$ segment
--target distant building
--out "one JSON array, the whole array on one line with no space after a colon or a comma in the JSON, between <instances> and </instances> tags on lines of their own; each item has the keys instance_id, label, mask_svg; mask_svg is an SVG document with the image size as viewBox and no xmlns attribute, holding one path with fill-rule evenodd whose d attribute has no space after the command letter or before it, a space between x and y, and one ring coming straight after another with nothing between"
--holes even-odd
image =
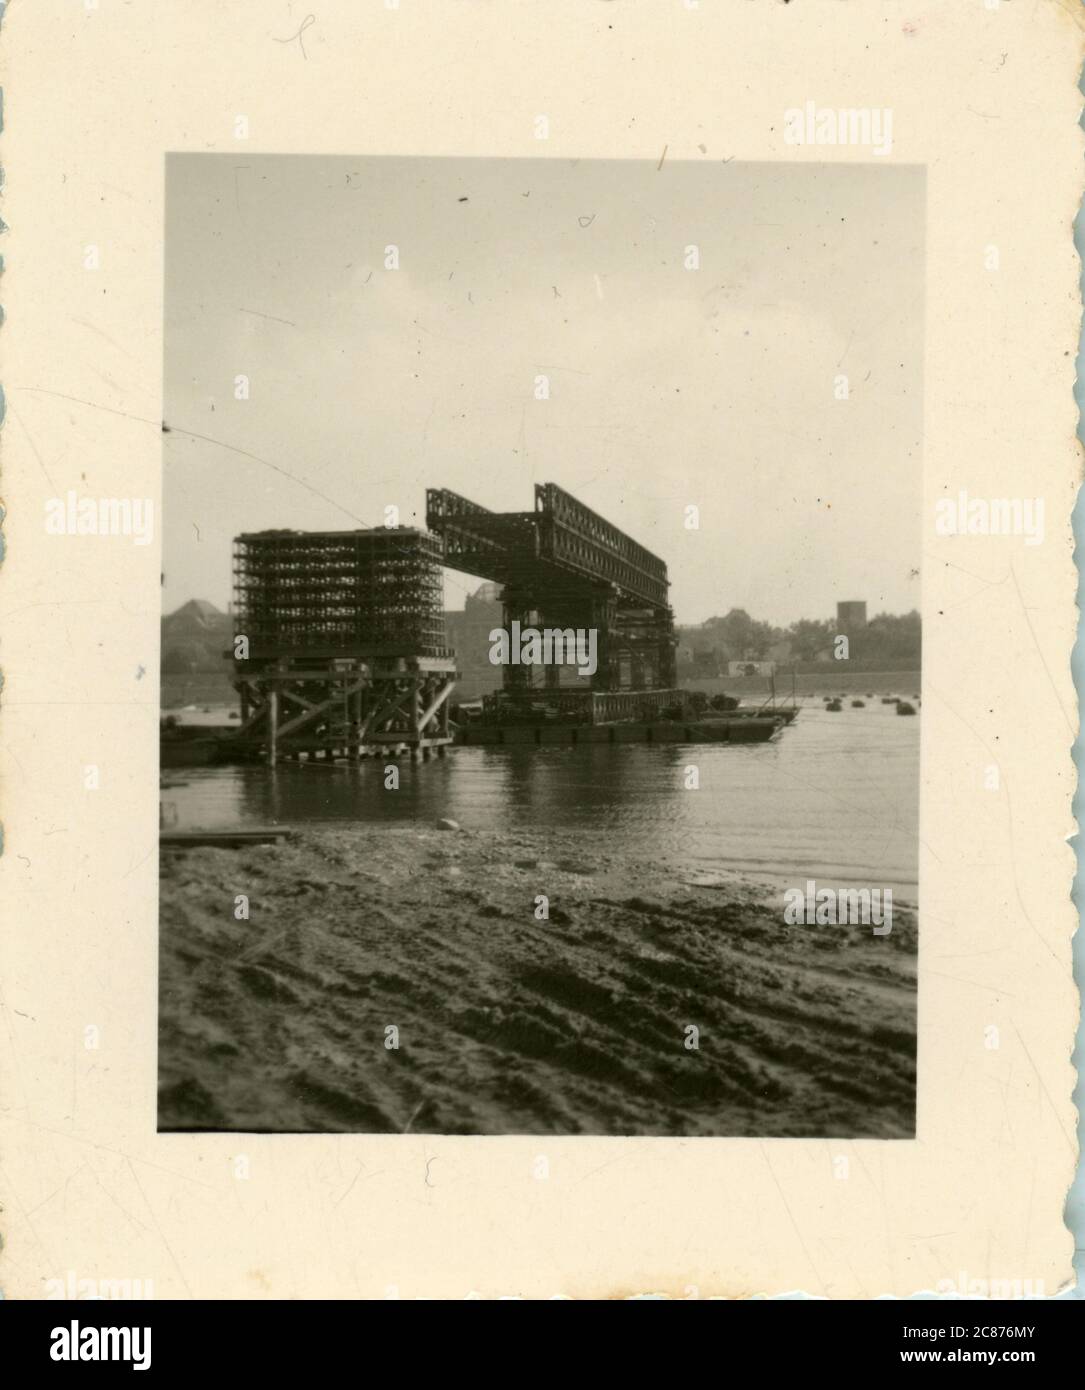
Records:
<instances>
[{"instance_id":1,"label":"distant building","mask_svg":"<svg viewBox=\"0 0 1085 1390\"><path fill-rule=\"evenodd\" d=\"M837 603L837 624L839 633L846 635L862 631L867 625L867 605L865 601L842 601Z\"/></svg>"},{"instance_id":2,"label":"distant building","mask_svg":"<svg viewBox=\"0 0 1085 1390\"><path fill-rule=\"evenodd\" d=\"M503 625L502 588L498 583L486 582L466 598L464 611L444 610L448 645L454 650L460 675L454 697L458 700L471 700L502 688L503 668L490 663L490 632Z\"/></svg>"},{"instance_id":3,"label":"distant building","mask_svg":"<svg viewBox=\"0 0 1085 1390\"><path fill-rule=\"evenodd\" d=\"M733 677L771 676L775 674L776 668L776 663L772 661L752 660L745 661L729 661L727 667L727 675Z\"/></svg>"},{"instance_id":4,"label":"distant building","mask_svg":"<svg viewBox=\"0 0 1085 1390\"><path fill-rule=\"evenodd\" d=\"M714 644L710 633L706 633L704 625L675 625L677 674L681 679L698 678L715 678L720 674L721 662L720 653Z\"/></svg>"}]
</instances>

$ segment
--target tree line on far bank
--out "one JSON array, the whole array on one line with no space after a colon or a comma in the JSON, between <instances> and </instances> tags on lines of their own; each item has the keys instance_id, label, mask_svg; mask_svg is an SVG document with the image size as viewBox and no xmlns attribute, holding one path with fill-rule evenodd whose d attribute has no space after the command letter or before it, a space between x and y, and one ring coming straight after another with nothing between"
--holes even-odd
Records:
<instances>
[{"instance_id":1,"label":"tree line on far bank","mask_svg":"<svg viewBox=\"0 0 1085 1390\"><path fill-rule=\"evenodd\" d=\"M714 617L697 627L677 627L679 676L711 676L726 674L730 661L774 661L779 666L815 664L834 661L836 640L842 631L835 620L800 619L785 629L754 619L745 609L735 608L722 617ZM921 618L918 610L902 614L879 613L862 626L848 629L848 662L872 670L883 664L886 669L919 669L921 658Z\"/></svg>"}]
</instances>

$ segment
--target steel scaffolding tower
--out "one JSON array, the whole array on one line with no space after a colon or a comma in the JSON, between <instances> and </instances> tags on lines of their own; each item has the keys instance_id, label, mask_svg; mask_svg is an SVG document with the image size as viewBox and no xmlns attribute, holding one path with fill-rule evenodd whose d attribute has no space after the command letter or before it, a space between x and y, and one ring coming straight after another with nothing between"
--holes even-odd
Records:
<instances>
[{"instance_id":1,"label":"steel scaffolding tower","mask_svg":"<svg viewBox=\"0 0 1085 1390\"><path fill-rule=\"evenodd\" d=\"M234 542L235 608L235 685L242 699L239 738L263 753L272 766L282 756L361 756L366 749L403 749L423 758L452 742L447 709L456 676L453 652L446 647L442 602L441 549L438 539L418 529L378 529L363 531L313 533L274 531L241 535Z\"/></svg>"}]
</instances>

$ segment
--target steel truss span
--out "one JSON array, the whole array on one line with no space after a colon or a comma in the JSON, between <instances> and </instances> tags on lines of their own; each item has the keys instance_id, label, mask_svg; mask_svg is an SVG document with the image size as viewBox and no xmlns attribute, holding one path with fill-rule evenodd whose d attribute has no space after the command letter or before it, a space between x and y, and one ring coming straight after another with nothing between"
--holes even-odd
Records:
<instances>
[{"instance_id":1,"label":"steel truss span","mask_svg":"<svg viewBox=\"0 0 1085 1390\"><path fill-rule=\"evenodd\" d=\"M564 574L615 585L623 599L635 599L656 607L668 606L667 564L552 482L535 486L535 511L497 514L447 489L427 489L427 528L445 538L444 564L503 584L531 578L555 580Z\"/></svg>"},{"instance_id":2,"label":"steel truss span","mask_svg":"<svg viewBox=\"0 0 1085 1390\"><path fill-rule=\"evenodd\" d=\"M666 563L554 483L536 484L533 512L495 513L447 489L427 490L427 528L442 538L444 565L502 584L506 630L515 622L562 628L591 627L598 632L599 663L589 687L594 691L670 689L675 683L673 617L668 602L668 582ZM511 666L505 670L505 692L511 699L538 696L529 669ZM543 674L543 689L553 693L563 680L553 671Z\"/></svg>"}]
</instances>

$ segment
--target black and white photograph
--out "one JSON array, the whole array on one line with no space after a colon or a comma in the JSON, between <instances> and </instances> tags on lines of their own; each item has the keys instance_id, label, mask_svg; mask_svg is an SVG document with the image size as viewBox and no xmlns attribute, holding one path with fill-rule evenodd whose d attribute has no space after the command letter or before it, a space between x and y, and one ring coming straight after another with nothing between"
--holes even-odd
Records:
<instances>
[{"instance_id":1,"label":"black and white photograph","mask_svg":"<svg viewBox=\"0 0 1085 1390\"><path fill-rule=\"evenodd\" d=\"M925 170L911 166L829 165L187 154L167 158L162 625L159 1129L315 1132L911 1138L914 1133L921 637L919 607Z\"/></svg>"},{"instance_id":2,"label":"black and white photograph","mask_svg":"<svg viewBox=\"0 0 1085 1390\"><path fill-rule=\"evenodd\" d=\"M808 1375L813 1358L880 1369L912 1363L1053 1365L1083 1291L1084 852L1080 840L1084 636L1082 77L1085 0L986 0L911 9L880 0L675 0L675 4L238 0L220 3L3 2L0 596L0 1305L41 1305L10 1325L32 1362L261 1374L357 1356L342 1320L351 1301L728 1301L733 1346Z\"/></svg>"}]
</instances>

